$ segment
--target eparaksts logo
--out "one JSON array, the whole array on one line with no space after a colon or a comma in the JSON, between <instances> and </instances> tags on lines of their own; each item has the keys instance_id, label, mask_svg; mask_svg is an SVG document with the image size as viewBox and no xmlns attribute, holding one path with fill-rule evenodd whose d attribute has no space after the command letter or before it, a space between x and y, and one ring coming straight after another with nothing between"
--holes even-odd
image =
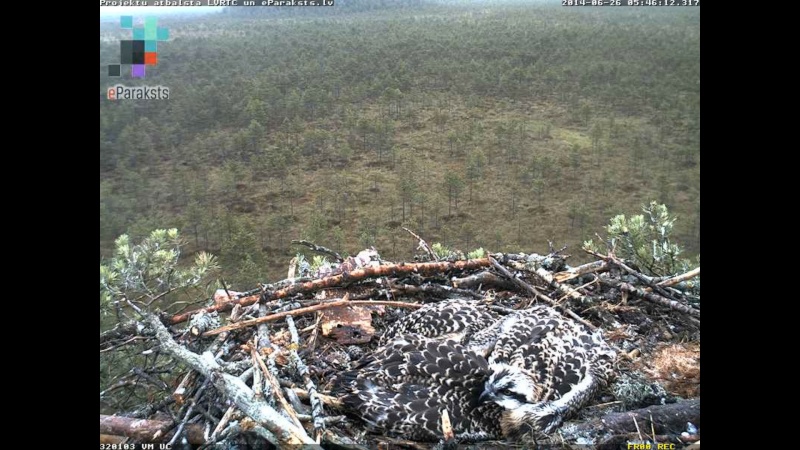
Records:
<instances>
[{"instance_id":1,"label":"eparaksts logo","mask_svg":"<svg viewBox=\"0 0 800 450\"><path fill-rule=\"evenodd\" d=\"M164 100L169 99L169 88L165 86L135 86L131 87L122 85L116 85L108 88L107 95L108 100Z\"/></svg>"}]
</instances>

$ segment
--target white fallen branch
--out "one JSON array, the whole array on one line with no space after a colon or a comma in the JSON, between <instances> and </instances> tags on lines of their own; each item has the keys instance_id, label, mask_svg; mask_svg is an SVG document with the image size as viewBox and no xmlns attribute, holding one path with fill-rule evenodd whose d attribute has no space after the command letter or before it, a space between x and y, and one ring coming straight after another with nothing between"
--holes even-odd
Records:
<instances>
[{"instance_id":1,"label":"white fallen branch","mask_svg":"<svg viewBox=\"0 0 800 450\"><path fill-rule=\"evenodd\" d=\"M175 342L167 329L155 315L149 314L147 320L154 330L162 348L176 358L185 363L211 380L215 387L224 394L245 414L261 425L274 435L282 445L316 445L315 441L309 437L303 429L297 427L264 402L255 400L254 392L239 378L224 372L211 353L207 352L201 355L192 352Z\"/></svg>"}]
</instances>

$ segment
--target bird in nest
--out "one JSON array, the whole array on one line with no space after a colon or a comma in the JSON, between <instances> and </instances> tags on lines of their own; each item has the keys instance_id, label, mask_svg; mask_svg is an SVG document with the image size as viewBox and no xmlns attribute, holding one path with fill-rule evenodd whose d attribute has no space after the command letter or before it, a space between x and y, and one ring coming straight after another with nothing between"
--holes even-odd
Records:
<instances>
[{"instance_id":1,"label":"bird in nest","mask_svg":"<svg viewBox=\"0 0 800 450\"><path fill-rule=\"evenodd\" d=\"M427 305L405 316L386 330L376 351L363 357L352 369L338 375L333 382L333 394L341 396L342 403L350 413L362 419L371 431L422 441L437 441L444 437L440 417L447 410L455 437L463 442L505 438L514 440L552 433L566 419L588 403L597 391L609 382L616 353L598 334L543 304L502 317L484 305L466 300L452 300Z\"/></svg>"}]
</instances>

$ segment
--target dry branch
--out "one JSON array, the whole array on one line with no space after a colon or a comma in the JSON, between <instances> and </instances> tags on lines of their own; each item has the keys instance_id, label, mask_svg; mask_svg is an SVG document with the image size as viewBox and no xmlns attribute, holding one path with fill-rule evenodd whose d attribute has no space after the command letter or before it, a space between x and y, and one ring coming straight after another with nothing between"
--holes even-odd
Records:
<instances>
[{"instance_id":1,"label":"dry branch","mask_svg":"<svg viewBox=\"0 0 800 450\"><path fill-rule=\"evenodd\" d=\"M111 329L105 331L100 334L100 346L102 347L110 341L117 339L128 339L132 336L139 334L142 330L141 324L136 321L125 322L119 323Z\"/></svg>"},{"instance_id":2,"label":"dry branch","mask_svg":"<svg viewBox=\"0 0 800 450\"><path fill-rule=\"evenodd\" d=\"M508 290L513 289L514 285L504 278L499 277L493 273L486 271L482 271L462 278L453 278L451 281L453 287L463 289L472 288L477 289L481 287L485 288L491 286Z\"/></svg>"},{"instance_id":3,"label":"dry branch","mask_svg":"<svg viewBox=\"0 0 800 450\"><path fill-rule=\"evenodd\" d=\"M601 277L600 281L605 284L618 288L625 292L659 305L665 306L676 311L691 315L700 319L700 311L677 301L668 299L636 287L632 285L605 277Z\"/></svg>"},{"instance_id":4,"label":"dry branch","mask_svg":"<svg viewBox=\"0 0 800 450\"><path fill-rule=\"evenodd\" d=\"M162 349L211 380L215 387L226 396L244 413L263 426L277 437L279 441L285 445L316 444L314 440L309 437L302 428L299 428L282 416L276 411L263 402L255 401L253 391L240 379L224 372L211 353L206 352L202 356L194 353L176 343L167 329L155 315L147 315L146 320L155 331Z\"/></svg>"},{"instance_id":5,"label":"dry branch","mask_svg":"<svg viewBox=\"0 0 800 450\"><path fill-rule=\"evenodd\" d=\"M294 422L296 426L303 430L302 425L296 413L283 394L278 381L272 373L266 366L263 360L254 347L251 350L251 354L253 361L257 363L260 368L262 373L269 383L271 387L272 394L278 401L278 402L284 410Z\"/></svg>"},{"instance_id":6,"label":"dry branch","mask_svg":"<svg viewBox=\"0 0 800 450\"><path fill-rule=\"evenodd\" d=\"M700 267L698 267L686 273L667 279L656 284L659 286L666 287L675 285L687 280L694 278L700 275Z\"/></svg>"},{"instance_id":7,"label":"dry branch","mask_svg":"<svg viewBox=\"0 0 800 450\"><path fill-rule=\"evenodd\" d=\"M588 273L598 273L608 271L608 266L607 261L601 260L585 264L560 272L554 274L553 276L555 280L561 283Z\"/></svg>"},{"instance_id":8,"label":"dry branch","mask_svg":"<svg viewBox=\"0 0 800 450\"><path fill-rule=\"evenodd\" d=\"M610 255L606 258L629 274L632 275L650 287L650 290L654 290L664 297L674 301L678 301L672 295L663 288L656 284L648 277L629 267L622 260L612 255Z\"/></svg>"},{"instance_id":9,"label":"dry branch","mask_svg":"<svg viewBox=\"0 0 800 450\"><path fill-rule=\"evenodd\" d=\"M593 331L597 330L597 327L586 321L572 311L559 304L552 299L524 281L516 277L494 259L490 257L491 264L515 285L537 298L541 299L565 314L586 326Z\"/></svg>"},{"instance_id":10,"label":"dry branch","mask_svg":"<svg viewBox=\"0 0 800 450\"><path fill-rule=\"evenodd\" d=\"M417 239L419 243L418 248L424 249L431 259L435 261L439 261L439 259L425 240L407 228L405 227L400 227L405 231L412 235L413 237Z\"/></svg>"},{"instance_id":11,"label":"dry branch","mask_svg":"<svg viewBox=\"0 0 800 450\"><path fill-rule=\"evenodd\" d=\"M343 262L344 260L341 255L334 251L325 247L317 245L311 242L304 240L292 240L291 243L297 245L302 245L311 248L313 251L330 256L338 262Z\"/></svg>"},{"instance_id":12,"label":"dry branch","mask_svg":"<svg viewBox=\"0 0 800 450\"><path fill-rule=\"evenodd\" d=\"M313 420L313 426L314 438L317 442L321 441L324 426L323 405L317 395L317 389L315 384L311 378L308 367L299 355L296 349L300 347L298 333L292 315L286 317L287 325L290 331L292 345L290 351L290 357L293 359L299 375L303 378L307 392L309 393L309 400L312 408L311 413Z\"/></svg>"},{"instance_id":13,"label":"dry branch","mask_svg":"<svg viewBox=\"0 0 800 450\"><path fill-rule=\"evenodd\" d=\"M555 280L554 276L549 272L542 268L540 268L535 271L536 275L558 292L571 298L578 301L584 301L585 296L581 294L569 286L562 284Z\"/></svg>"},{"instance_id":14,"label":"dry branch","mask_svg":"<svg viewBox=\"0 0 800 450\"><path fill-rule=\"evenodd\" d=\"M239 322L221 327L204 333L204 337L218 334L226 331L230 331L244 328L284 318L288 316L299 315L335 307L350 305L381 305L401 307L416 308L422 306L417 304L397 301L353 301L344 299L332 301L292 310L281 312L258 318Z\"/></svg>"},{"instance_id":15,"label":"dry branch","mask_svg":"<svg viewBox=\"0 0 800 450\"><path fill-rule=\"evenodd\" d=\"M487 257L482 259L462 260L451 262L446 261L419 263L406 263L392 264L370 267L365 267L348 272L292 285L282 289L264 292L261 296L264 302L283 298L302 293L308 294L323 289L342 286L342 285L371 278L406 275L412 274L429 275L439 273L445 273L452 270L472 270L491 265ZM200 312L226 311L232 308L235 303L244 306L248 306L259 301L259 295L247 296L209 307L191 311L171 317L170 324L176 324L188 320L191 316Z\"/></svg>"},{"instance_id":16,"label":"dry branch","mask_svg":"<svg viewBox=\"0 0 800 450\"><path fill-rule=\"evenodd\" d=\"M470 290L457 288L438 284L424 284L419 286L415 285L391 283L391 292L396 295L420 294L431 295L448 298L456 298L471 297L477 299L483 298L480 294Z\"/></svg>"}]
</instances>

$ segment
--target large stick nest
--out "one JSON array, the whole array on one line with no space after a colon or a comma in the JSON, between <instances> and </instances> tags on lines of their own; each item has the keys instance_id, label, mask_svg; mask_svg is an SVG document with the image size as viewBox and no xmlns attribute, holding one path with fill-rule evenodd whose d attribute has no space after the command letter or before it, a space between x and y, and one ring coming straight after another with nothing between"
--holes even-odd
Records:
<instances>
[{"instance_id":1,"label":"large stick nest","mask_svg":"<svg viewBox=\"0 0 800 450\"><path fill-rule=\"evenodd\" d=\"M626 448L628 443L674 443L678 449L699 440L699 393L700 319L698 269L693 273L666 279L649 278L612 255L596 255L596 262L569 268L564 254L494 254L485 258L466 260L456 253L440 260L420 239L425 254L417 262L400 264L383 261L372 248L346 260L331 252L333 263L322 265L312 273L301 261L293 260L288 279L244 293L220 289L206 308L172 316L146 314L101 334L100 352L115 355L132 368L101 391L101 411L115 416L101 415L101 442L171 442L175 448L269 448L289 443L320 442L323 448L429 448L434 444L410 442L396 437L369 434L361 423L336 406L336 399L327 396L330 379L376 347L383 330L418 305L450 298L464 298L487 304L502 314L539 303L551 304L564 315L601 330L607 341L618 350L617 379L579 414L539 445L587 444L599 448ZM520 443L496 442L478 445L503 447ZM325 254L327 249L314 246L314 250Z\"/></svg>"}]
</instances>

